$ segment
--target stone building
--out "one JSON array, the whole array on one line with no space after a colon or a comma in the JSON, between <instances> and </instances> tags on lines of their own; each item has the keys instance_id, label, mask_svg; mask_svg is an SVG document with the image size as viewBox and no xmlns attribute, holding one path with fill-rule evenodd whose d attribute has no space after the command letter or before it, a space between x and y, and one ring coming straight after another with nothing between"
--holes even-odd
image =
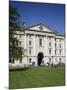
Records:
<instances>
[{"instance_id":1,"label":"stone building","mask_svg":"<svg viewBox=\"0 0 67 90\"><path fill-rule=\"evenodd\" d=\"M38 60L42 53L43 57L42 58L41 64L46 65L48 65L48 63L53 64L51 63L55 64L59 64L59 62L65 63L65 39L64 35L60 34L61 33L56 32L50 28L51 27L45 25L41 23L38 24L27 28L26 29L17 31L17 35L14 36L18 38L16 39L19 39L19 41L18 45L24 48L25 52L25 55L21 61L20 60L16 60L12 63L15 65L21 64L21 65L23 64L28 65L32 65L37 66L38 64Z\"/></svg>"}]
</instances>

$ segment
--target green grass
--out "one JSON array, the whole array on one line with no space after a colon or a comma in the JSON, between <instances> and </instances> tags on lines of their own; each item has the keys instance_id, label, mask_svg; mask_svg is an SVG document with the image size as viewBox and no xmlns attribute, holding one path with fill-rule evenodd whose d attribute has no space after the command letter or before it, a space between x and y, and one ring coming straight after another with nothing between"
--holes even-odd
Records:
<instances>
[{"instance_id":1,"label":"green grass","mask_svg":"<svg viewBox=\"0 0 67 90\"><path fill-rule=\"evenodd\" d=\"M45 67L33 67L25 70L15 71L10 71L9 74L9 88L11 89L26 88L42 87L55 86L60 86L65 85L65 77L64 79L65 75L64 77L65 73L64 75L64 69L60 69Z\"/></svg>"}]
</instances>

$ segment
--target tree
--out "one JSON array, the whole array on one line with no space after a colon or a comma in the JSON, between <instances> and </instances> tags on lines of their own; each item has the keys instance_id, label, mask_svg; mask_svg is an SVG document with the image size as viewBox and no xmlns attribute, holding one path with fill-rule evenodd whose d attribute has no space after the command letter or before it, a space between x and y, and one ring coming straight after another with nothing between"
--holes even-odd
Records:
<instances>
[{"instance_id":1,"label":"tree","mask_svg":"<svg viewBox=\"0 0 67 90\"><path fill-rule=\"evenodd\" d=\"M20 15L18 13L16 8L11 6L9 6L9 58L10 60L14 59L19 60L17 59L22 59L22 54L25 54L23 52L23 48L17 46L19 45L17 44L19 41L15 36L17 30L21 30L21 27L19 21Z\"/></svg>"}]
</instances>

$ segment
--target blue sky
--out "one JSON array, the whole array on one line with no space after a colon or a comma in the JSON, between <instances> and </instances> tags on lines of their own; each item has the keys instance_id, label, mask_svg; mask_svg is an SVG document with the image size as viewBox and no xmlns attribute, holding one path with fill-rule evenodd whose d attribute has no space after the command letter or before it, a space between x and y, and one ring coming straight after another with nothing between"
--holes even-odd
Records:
<instances>
[{"instance_id":1,"label":"blue sky","mask_svg":"<svg viewBox=\"0 0 67 90\"><path fill-rule=\"evenodd\" d=\"M20 20L23 22L25 22L26 26L30 26L38 23L42 23L49 26L53 29L59 32L63 33L65 30L64 31L65 27L65 5L63 4L55 4L41 3L26 2L20 1L10 1L10 4L15 7L16 7L21 17Z\"/></svg>"}]
</instances>

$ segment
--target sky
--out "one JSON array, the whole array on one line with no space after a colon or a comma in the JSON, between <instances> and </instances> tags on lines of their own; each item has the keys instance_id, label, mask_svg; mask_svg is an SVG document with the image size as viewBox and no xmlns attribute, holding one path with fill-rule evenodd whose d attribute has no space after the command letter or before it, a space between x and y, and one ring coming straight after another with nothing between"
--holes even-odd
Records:
<instances>
[{"instance_id":1,"label":"sky","mask_svg":"<svg viewBox=\"0 0 67 90\"><path fill-rule=\"evenodd\" d=\"M20 18L21 22L25 22L26 27L27 26L30 26L35 25L39 23L44 23L42 24L47 25L53 29L58 32L64 33L65 29L65 5L63 4L57 4L43 3L28 2L18 1L11 1L10 0L9 5L13 5L12 6L17 8L17 10L21 17Z\"/></svg>"}]
</instances>

